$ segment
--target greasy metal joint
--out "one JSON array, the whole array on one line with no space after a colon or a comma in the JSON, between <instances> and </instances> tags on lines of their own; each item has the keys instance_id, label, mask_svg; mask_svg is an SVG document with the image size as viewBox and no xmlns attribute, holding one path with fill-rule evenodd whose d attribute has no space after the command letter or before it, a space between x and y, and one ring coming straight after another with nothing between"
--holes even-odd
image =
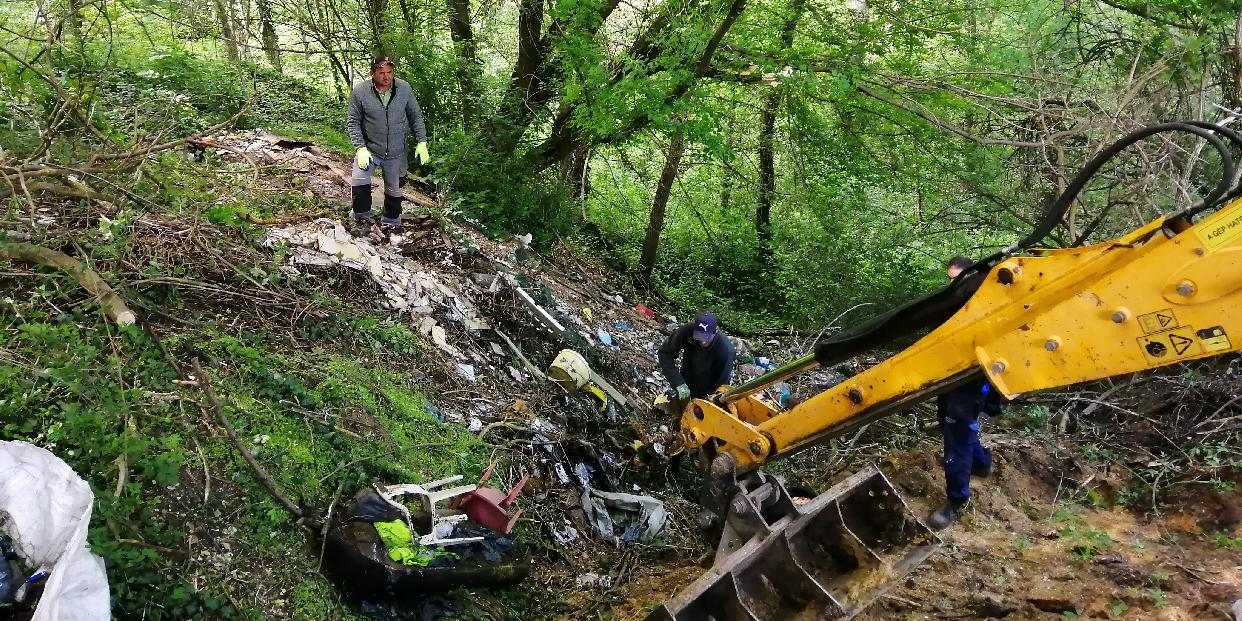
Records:
<instances>
[{"instance_id":1,"label":"greasy metal joint","mask_svg":"<svg viewBox=\"0 0 1242 621\"><path fill-rule=\"evenodd\" d=\"M1054 336L1051 337L1045 342L1044 347L1048 352L1054 352L1058 350L1060 346L1061 342L1059 337Z\"/></svg>"},{"instance_id":2,"label":"greasy metal joint","mask_svg":"<svg viewBox=\"0 0 1242 621\"><path fill-rule=\"evenodd\" d=\"M753 455L758 456L762 455L763 450L761 445L758 440L751 440L748 445L750 450Z\"/></svg>"},{"instance_id":3,"label":"greasy metal joint","mask_svg":"<svg viewBox=\"0 0 1242 621\"><path fill-rule=\"evenodd\" d=\"M1194 282L1189 280L1182 280L1177 286L1177 293L1183 297L1191 297L1197 292L1197 288Z\"/></svg>"},{"instance_id":4,"label":"greasy metal joint","mask_svg":"<svg viewBox=\"0 0 1242 621\"><path fill-rule=\"evenodd\" d=\"M1003 285L1012 285L1015 281L1014 271L1008 268L1002 267L997 272L997 281Z\"/></svg>"},{"instance_id":5,"label":"greasy metal joint","mask_svg":"<svg viewBox=\"0 0 1242 621\"><path fill-rule=\"evenodd\" d=\"M703 409L697 405L692 405L691 408L695 418L700 421L704 420L705 416Z\"/></svg>"},{"instance_id":6,"label":"greasy metal joint","mask_svg":"<svg viewBox=\"0 0 1242 621\"><path fill-rule=\"evenodd\" d=\"M1006 362L999 360L993 363L991 367L992 372L998 374L1005 372L1006 368Z\"/></svg>"},{"instance_id":7,"label":"greasy metal joint","mask_svg":"<svg viewBox=\"0 0 1242 621\"><path fill-rule=\"evenodd\" d=\"M851 387L847 394L848 398L853 405L858 405L862 403L864 398L863 394L860 388L856 387Z\"/></svg>"},{"instance_id":8,"label":"greasy metal joint","mask_svg":"<svg viewBox=\"0 0 1242 621\"><path fill-rule=\"evenodd\" d=\"M1111 317L1113 322L1119 324L1124 323L1128 319L1130 314L1128 309L1123 308L1119 308L1114 311Z\"/></svg>"}]
</instances>

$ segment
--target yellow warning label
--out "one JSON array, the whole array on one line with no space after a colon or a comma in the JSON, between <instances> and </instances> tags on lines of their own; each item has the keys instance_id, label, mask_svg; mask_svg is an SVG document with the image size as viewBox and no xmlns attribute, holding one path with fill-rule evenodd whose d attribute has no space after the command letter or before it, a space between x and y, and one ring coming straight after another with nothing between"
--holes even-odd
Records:
<instances>
[{"instance_id":1,"label":"yellow warning label","mask_svg":"<svg viewBox=\"0 0 1242 621\"><path fill-rule=\"evenodd\" d=\"M1164 332L1140 337L1137 340L1149 365L1153 366L1167 364L1184 357L1194 356L1204 352L1204 347L1196 337L1194 329L1188 325Z\"/></svg>"},{"instance_id":2,"label":"yellow warning label","mask_svg":"<svg viewBox=\"0 0 1242 621\"><path fill-rule=\"evenodd\" d=\"M1228 336L1222 326L1217 326L1197 331L1196 334L1201 341L1204 352L1208 352L1227 351L1233 349Z\"/></svg>"},{"instance_id":3,"label":"yellow warning label","mask_svg":"<svg viewBox=\"0 0 1242 621\"><path fill-rule=\"evenodd\" d=\"M1217 251L1242 235L1242 211L1227 219L1218 222L1214 221L1209 221L1196 228L1199 237L1209 251Z\"/></svg>"},{"instance_id":4,"label":"yellow warning label","mask_svg":"<svg viewBox=\"0 0 1242 621\"><path fill-rule=\"evenodd\" d=\"M1151 334L1164 331L1178 326L1176 318L1171 309L1163 309L1163 310L1138 316L1138 321L1145 334Z\"/></svg>"}]
</instances>

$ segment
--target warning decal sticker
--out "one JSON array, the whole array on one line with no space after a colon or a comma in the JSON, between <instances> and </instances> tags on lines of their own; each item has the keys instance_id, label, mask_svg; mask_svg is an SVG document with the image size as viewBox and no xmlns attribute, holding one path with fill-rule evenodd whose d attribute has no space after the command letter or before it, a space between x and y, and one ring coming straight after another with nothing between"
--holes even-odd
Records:
<instances>
[{"instance_id":1,"label":"warning decal sticker","mask_svg":"<svg viewBox=\"0 0 1242 621\"><path fill-rule=\"evenodd\" d=\"M1178 323L1172 309L1164 309L1156 312L1139 315L1137 319L1145 334L1151 334L1167 330L1178 327Z\"/></svg>"},{"instance_id":2,"label":"warning decal sticker","mask_svg":"<svg viewBox=\"0 0 1242 621\"><path fill-rule=\"evenodd\" d=\"M1242 235L1242 212L1228 219L1218 222L1209 222L1204 226L1196 226L1197 234L1209 251L1216 251L1227 245L1232 241Z\"/></svg>"},{"instance_id":3,"label":"warning decal sticker","mask_svg":"<svg viewBox=\"0 0 1242 621\"><path fill-rule=\"evenodd\" d=\"M1227 351L1232 349L1230 341L1225 331L1222 326L1215 326L1210 328L1197 331L1196 334L1201 341L1204 352L1208 352Z\"/></svg>"},{"instance_id":4,"label":"warning decal sticker","mask_svg":"<svg viewBox=\"0 0 1242 621\"><path fill-rule=\"evenodd\" d=\"M1137 340L1149 365L1153 366L1167 364L1181 358L1198 355L1208 351L1217 351L1217 349L1208 349L1208 340L1200 341L1200 337L1191 326L1184 326L1164 332L1140 337ZM1198 334L1209 332L1220 328L1211 328ZM1218 341L1212 341L1211 346L1218 346ZM1227 339L1221 329L1221 335L1227 343Z\"/></svg>"}]
</instances>

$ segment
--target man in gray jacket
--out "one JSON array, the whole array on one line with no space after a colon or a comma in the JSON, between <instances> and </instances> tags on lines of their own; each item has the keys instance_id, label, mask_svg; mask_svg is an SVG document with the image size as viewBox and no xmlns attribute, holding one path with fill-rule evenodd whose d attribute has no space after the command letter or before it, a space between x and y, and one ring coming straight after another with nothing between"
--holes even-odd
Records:
<instances>
[{"instance_id":1,"label":"man in gray jacket","mask_svg":"<svg viewBox=\"0 0 1242 621\"><path fill-rule=\"evenodd\" d=\"M428 164L427 136L421 109L408 82L393 76L394 63L385 55L371 62L371 80L359 83L352 90L348 101L347 132L357 150L351 183L353 215L356 223L352 233L360 236L369 234L374 224L371 201L371 178L376 167L382 171L385 198L381 228L384 233L395 233L400 231L402 188L407 172L407 137L412 128L417 142L415 153L417 164Z\"/></svg>"}]
</instances>

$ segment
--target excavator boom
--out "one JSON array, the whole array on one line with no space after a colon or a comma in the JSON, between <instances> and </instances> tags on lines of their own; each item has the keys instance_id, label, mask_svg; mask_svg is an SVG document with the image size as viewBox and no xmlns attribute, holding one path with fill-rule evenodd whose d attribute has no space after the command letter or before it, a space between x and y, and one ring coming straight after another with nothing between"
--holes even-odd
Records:
<instances>
[{"instance_id":1,"label":"excavator boom","mask_svg":"<svg viewBox=\"0 0 1242 621\"><path fill-rule=\"evenodd\" d=\"M709 621L851 618L934 551L939 539L914 515L882 473L871 467L800 506L793 502L782 485L758 469L766 462L793 454L982 376L1007 397L1214 356L1242 349L1242 203L1231 156L1221 136L1242 150L1242 137L1223 127L1189 121L1147 127L1121 139L1089 162L1024 240L973 265L947 287L818 344L814 354L707 399L695 399L682 411L681 432L686 446L698 448L709 471L701 524L719 524L723 533L714 568L650 616L648 620ZM1221 155L1221 182L1200 202L1104 243L1058 249L1037 249L1096 171L1128 146L1160 132L1186 132L1204 139ZM784 412L757 396L763 389L798 372L839 362L882 343L923 330L931 331L898 354ZM1216 210L1195 222L1196 214Z\"/></svg>"}]
</instances>

